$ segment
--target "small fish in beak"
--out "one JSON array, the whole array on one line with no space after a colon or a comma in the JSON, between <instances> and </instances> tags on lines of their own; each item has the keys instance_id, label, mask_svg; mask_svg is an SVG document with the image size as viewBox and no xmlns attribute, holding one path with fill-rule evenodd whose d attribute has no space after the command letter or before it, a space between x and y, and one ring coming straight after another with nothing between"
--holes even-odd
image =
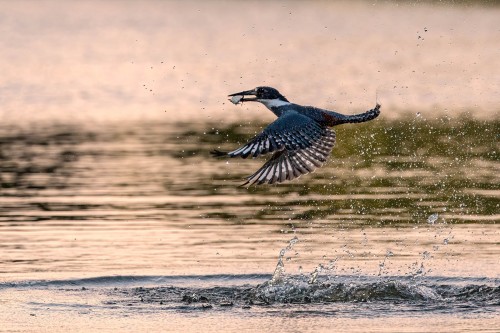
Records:
<instances>
[{"instance_id":1,"label":"small fish in beak","mask_svg":"<svg viewBox=\"0 0 500 333\"><path fill-rule=\"evenodd\" d=\"M244 91L232 94L229 95L230 99L229 99L234 105L239 104L248 101L257 101L257 97L247 97L250 96L256 96L256 90L254 89L252 90Z\"/></svg>"},{"instance_id":2,"label":"small fish in beak","mask_svg":"<svg viewBox=\"0 0 500 333\"><path fill-rule=\"evenodd\" d=\"M244 96L242 95L235 95L233 96L229 99L232 103L236 105L243 102L242 101L242 100Z\"/></svg>"}]
</instances>

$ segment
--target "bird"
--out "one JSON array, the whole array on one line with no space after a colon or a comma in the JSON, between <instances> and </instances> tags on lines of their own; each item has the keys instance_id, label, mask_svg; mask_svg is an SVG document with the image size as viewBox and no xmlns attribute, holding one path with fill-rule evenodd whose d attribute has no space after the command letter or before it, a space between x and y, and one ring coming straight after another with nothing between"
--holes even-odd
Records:
<instances>
[{"instance_id":1,"label":"bird","mask_svg":"<svg viewBox=\"0 0 500 333\"><path fill-rule=\"evenodd\" d=\"M330 128L341 124L365 122L379 117L381 104L377 103L374 108L363 113L352 115L345 115L335 112L311 106L304 106L292 103L276 89L268 86L259 86L254 89L227 95L234 104L239 104L245 102L260 102L276 115L277 119L266 127L263 131L251 139L244 146L228 152L216 149L209 152L216 157L240 157L244 159L250 156L255 158L261 155L272 153L271 158L253 174L247 177L245 182L240 186L283 183L312 172L323 165L327 160L336 142L336 135L334 130Z\"/></svg>"}]
</instances>

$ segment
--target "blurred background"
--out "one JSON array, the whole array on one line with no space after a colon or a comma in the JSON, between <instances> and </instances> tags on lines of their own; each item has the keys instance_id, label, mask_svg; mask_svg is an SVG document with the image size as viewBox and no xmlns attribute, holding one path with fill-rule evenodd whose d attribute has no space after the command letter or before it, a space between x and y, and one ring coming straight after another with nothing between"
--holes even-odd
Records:
<instances>
[{"instance_id":1,"label":"blurred background","mask_svg":"<svg viewBox=\"0 0 500 333\"><path fill-rule=\"evenodd\" d=\"M257 108L235 108L227 103L227 94L261 85L274 86L295 102L332 108L346 113L362 111L374 105L377 99L384 107L384 118L394 118L419 110L425 115L469 113L487 120L498 115L500 74L498 17L500 10L493 2L419 1L151 1L0 1L0 22L2 50L0 54L1 123L23 123L33 120L39 121L88 123L105 120L133 121L146 119L171 123L181 120L204 123L210 120L234 120L249 116L260 119L272 119L270 114Z\"/></svg>"}]
</instances>

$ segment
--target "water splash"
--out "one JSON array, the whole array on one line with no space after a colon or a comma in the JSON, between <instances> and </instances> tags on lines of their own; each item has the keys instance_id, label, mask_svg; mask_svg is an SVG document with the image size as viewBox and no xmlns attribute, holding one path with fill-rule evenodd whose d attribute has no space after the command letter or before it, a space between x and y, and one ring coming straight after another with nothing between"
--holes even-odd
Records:
<instances>
[{"instance_id":1,"label":"water splash","mask_svg":"<svg viewBox=\"0 0 500 333\"><path fill-rule=\"evenodd\" d=\"M384 272L386 262L390 256L391 257L395 255L394 254L391 250L387 250L384 258L382 262L379 263L379 269L378 276L381 276Z\"/></svg>"},{"instance_id":2,"label":"water splash","mask_svg":"<svg viewBox=\"0 0 500 333\"><path fill-rule=\"evenodd\" d=\"M321 264L320 263L310 275L309 284L315 284L317 280L318 276L322 271L323 269L323 265Z\"/></svg>"},{"instance_id":3,"label":"water splash","mask_svg":"<svg viewBox=\"0 0 500 333\"><path fill-rule=\"evenodd\" d=\"M418 261L412 265L413 269L413 271L410 276L414 279L418 277L421 277L426 275L427 273L426 268L425 270L424 261L420 262L420 267Z\"/></svg>"},{"instance_id":4,"label":"water splash","mask_svg":"<svg viewBox=\"0 0 500 333\"><path fill-rule=\"evenodd\" d=\"M290 251L293 247L299 240L297 236L294 236L289 242L289 243L286 247L281 250L278 258L278 262L271 279L268 283L272 285L274 284L278 284L282 282L285 274L285 269L283 259L286 253L286 252Z\"/></svg>"}]
</instances>

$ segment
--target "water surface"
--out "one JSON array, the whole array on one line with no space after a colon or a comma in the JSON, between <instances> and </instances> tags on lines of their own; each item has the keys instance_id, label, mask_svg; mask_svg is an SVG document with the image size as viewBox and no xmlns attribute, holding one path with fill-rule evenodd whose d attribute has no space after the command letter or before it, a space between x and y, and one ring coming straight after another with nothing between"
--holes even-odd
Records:
<instances>
[{"instance_id":1,"label":"water surface","mask_svg":"<svg viewBox=\"0 0 500 333\"><path fill-rule=\"evenodd\" d=\"M397 331L419 324L425 332L424 318L440 321L458 331L471 327L488 329L498 318L499 280L498 250L499 234L498 123L465 118L428 120L417 114L412 118L391 122L380 119L363 125L346 125L337 129L338 143L325 167L286 185L244 188L237 185L264 161L211 159L209 149L236 147L262 126L210 124L206 125L146 123L95 126L49 125L0 129L1 173L0 243L2 247L0 296L14 319L8 329L40 324L47 328L50 320L64 321L77 316L98 321L85 329L117 329L127 322L154 329L143 323L145 316L158 325L168 317L176 322L172 330L195 329L192 317L215 329L242 321L261 326L273 325L273 318L290 318L300 331L314 319L321 332L338 320L352 331L364 331L350 320L374 321L373 330L388 330L378 320L398 321ZM417 317L416 321L400 322L397 318Z\"/></svg>"}]
</instances>

